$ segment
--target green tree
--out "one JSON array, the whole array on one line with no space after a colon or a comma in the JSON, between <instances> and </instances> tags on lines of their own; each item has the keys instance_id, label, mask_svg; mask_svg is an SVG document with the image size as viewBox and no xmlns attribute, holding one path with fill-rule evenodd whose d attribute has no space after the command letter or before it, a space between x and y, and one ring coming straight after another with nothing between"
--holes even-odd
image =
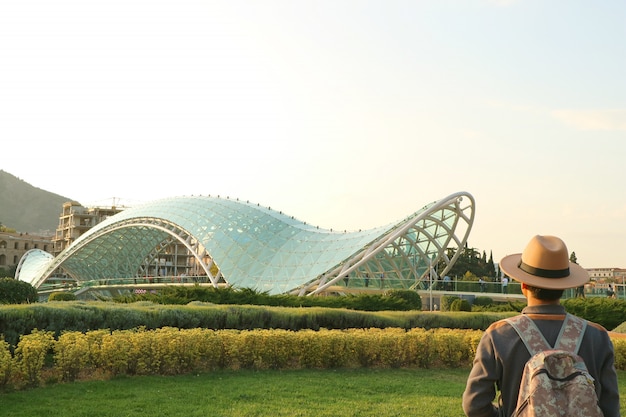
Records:
<instances>
[{"instance_id":1,"label":"green tree","mask_svg":"<svg viewBox=\"0 0 626 417\"><path fill-rule=\"evenodd\" d=\"M477 277L495 277L495 265L493 261L493 256L492 252L487 260L486 250L481 252L477 249L468 247L466 243L466 245L456 262L448 273L448 275L462 279L468 272ZM447 255L450 260L454 256L455 252L454 248L448 248ZM438 264L438 270L442 270L445 266L442 260L439 266Z\"/></svg>"},{"instance_id":2,"label":"green tree","mask_svg":"<svg viewBox=\"0 0 626 417\"><path fill-rule=\"evenodd\" d=\"M13 304L32 303L38 301L38 292L31 284L11 278L0 278L0 304Z\"/></svg>"},{"instance_id":3,"label":"green tree","mask_svg":"<svg viewBox=\"0 0 626 417\"><path fill-rule=\"evenodd\" d=\"M491 277L495 277L496 273L495 264L493 260L493 255L492 251L490 251L490 255L487 266L487 275L485 276Z\"/></svg>"}]
</instances>

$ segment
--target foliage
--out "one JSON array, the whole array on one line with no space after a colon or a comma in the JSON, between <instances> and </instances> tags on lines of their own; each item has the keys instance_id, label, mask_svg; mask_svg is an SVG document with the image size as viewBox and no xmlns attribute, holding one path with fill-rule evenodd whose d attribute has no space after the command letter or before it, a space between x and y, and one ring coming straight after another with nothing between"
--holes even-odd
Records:
<instances>
[{"instance_id":1,"label":"foliage","mask_svg":"<svg viewBox=\"0 0 626 417\"><path fill-rule=\"evenodd\" d=\"M439 327L477 329L485 329L491 322L507 316L508 312L475 314L471 313L455 314L419 311L360 311L336 308L314 307L284 307L221 305L198 302L193 302L187 305L162 305L146 302L127 304L106 303L102 302L70 301L0 306L0 332L11 345L17 344L20 336L29 333L35 328L53 332L57 338L65 331L79 331L84 332L95 329L126 330L143 326L148 329L155 329L164 327L226 329L282 329L294 331L309 329L387 328L392 327L407 329L418 327L428 329Z\"/></svg>"},{"instance_id":2,"label":"foliage","mask_svg":"<svg viewBox=\"0 0 626 417\"><path fill-rule=\"evenodd\" d=\"M494 300L490 297L484 296L478 296L474 299L473 303L473 306L490 306L494 304Z\"/></svg>"},{"instance_id":3,"label":"foliage","mask_svg":"<svg viewBox=\"0 0 626 417\"><path fill-rule=\"evenodd\" d=\"M446 295L441 297L440 302L440 307L441 311L450 311L450 307L454 301L459 300L460 300L460 296Z\"/></svg>"},{"instance_id":4,"label":"foliage","mask_svg":"<svg viewBox=\"0 0 626 417\"><path fill-rule=\"evenodd\" d=\"M63 332L54 346L54 360L62 375L63 381L74 381L78 376L80 371L88 364L91 357L90 353L89 340L94 338L87 337L83 332Z\"/></svg>"},{"instance_id":5,"label":"foliage","mask_svg":"<svg viewBox=\"0 0 626 417\"><path fill-rule=\"evenodd\" d=\"M41 373L45 363L46 356L54 344L54 340L52 332L42 331L36 329L30 334L22 335L18 344L15 350L15 359L16 367L24 379L27 386L37 386L40 381Z\"/></svg>"},{"instance_id":6,"label":"foliage","mask_svg":"<svg viewBox=\"0 0 626 417\"><path fill-rule=\"evenodd\" d=\"M450 311L471 311L471 305L468 300L464 299L456 299L451 303L449 307Z\"/></svg>"},{"instance_id":7,"label":"foliage","mask_svg":"<svg viewBox=\"0 0 626 417\"><path fill-rule=\"evenodd\" d=\"M9 372L6 380L15 387L40 385L47 352L54 350L53 361L44 368L50 380L75 381L79 375L84 379L105 375L109 377L124 375L173 375L222 369L251 369L255 370L278 369L329 369L371 367L376 368L393 368L422 366L446 368L468 366L472 359L481 332L476 330L424 329L417 328L406 331L398 328L379 329L313 330L293 331L277 329L233 330L191 329L164 328L152 330L138 328L113 331L65 332L55 341L50 332L34 331L29 335L22 336L16 348L14 361L21 372L14 378Z\"/></svg>"},{"instance_id":8,"label":"foliage","mask_svg":"<svg viewBox=\"0 0 626 417\"><path fill-rule=\"evenodd\" d=\"M48 301L73 301L77 300L77 298L75 294L71 292L63 291L59 291L55 292L52 292L49 296Z\"/></svg>"},{"instance_id":9,"label":"foliage","mask_svg":"<svg viewBox=\"0 0 626 417\"><path fill-rule=\"evenodd\" d=\"M0 388L5 387L11 377L11 374L13 366L13 359L11 355L10 348L9 344L3 340L0 340Z\"/></svg>"},{"instance_id":10,"label":"foliage","mask_svg":"<svg viewBox=\"0 0 626 417\"><path fill-rule=\"evenodd\" d=\"M406 302L406 306L410 307L409 310L421 310L422 306L422 302L421 297L418 292L410 290L392 290L394 291L389 291L384 295L391 299L397 298Z\"/></svg>"},{"instance_id":11,"label":"foliage","mask_svg":"<svg viewBox=\"0 0 626 417\"><path fill-rule=\"evenodd\" d=\"M525 306L526 308L526 301L514 301L510 300L505 302L500 302L483 305L474 303L472 306L472 312L513 312L520 313Z\"/></svg>"},{"instance_id":12,"label":"foliage","mask_svg":"<svg viewBox=\"0 0 626 417\"><path fill-rule=\"evenodd\" d=\"M466 276L469 271L470 276L479 277L487 277L492 278L496 277L495 266L493 259L493 255L491 252L488 259L485 250L481 254L476 248L471 248L466 245L463 249L457 260L453 266L448 272L447 275L456 277L459 279ZM447 256L449 260L455 255L457 248L447 248ZM442 271L445 266L442 260L441 263L437 267L439 271Z\"/></svg>"},{"instance_id":13,"label":"foliage","mask_svg":"<svg viewBox=\"0 0 626 417\"><path fill-rule=\"evenodd\" d=\"M200 302L192 302L186 305L162 305L144 301L130 304L76 301L39 303L16 305L0 305L0 333L12 346L17 343L21 335L28 334L34 329L52 331L57 338L65 331L86 331L94 329L124 330L143 326L149 329L172 327L189 329L198 327L216 329L282 329L296 331L306 329L318 330L322 328L332 329L396 327L406 329L419 327L427 329L438 328L484 329L495 321L521 311L526 303L518 301L481 306L482 302L478 296L472 306L472 313L448 313L451 303L459 297L442 297L442 313L417 310L403 311L361 311L339 308L313 307L279 307L248 305L223 305ZM626 303L620 299L597 298L563 300L563 304L569 312L598 323L610 330L616 328L625 316Z\"/></svg>"},{"instance_id":14,"label":"foliage","mask_svg":"<svg viewBox=\"0 0 626 417\"><path fill-rule=\"evenodd\" d=\"M614 346L615 364L616 369L626 369L626 339L622 338L612 338L612 342Z\"/></svg>"},{"instance_id":15,"label":"foliage","mask_svg":"<svg viewBox=\"0 0 626 417\"><path fill-rule=\"evenodd\" d=\"M567 311L573 314L599 324L610 330L615 329L622 324L626 315L626 302L615 298L597 297L591 298L574 298L562 300L562 305L564 305Z\"/></svg>"},{"instance_id":16,"label":"foliage","mask_svg":"<svg viewBox=\"0 0 626 417\"><path fill-rule=\"evenodd\" d=\"M338 296L316 297L301 296L281 294L277 295L270 295L266 292L258 292L250 288L236 289L231 287L223 288L196 286L168 286L156 292L150 292L142 294L130 294L113 298L113 301L121 303L130 303L140 301L149 301L161 304L187 304L193 301L207 302L218 304L256 305L293 307L314 307L346 308L355 310L370 311L395 310L420 310L422 306L420 295L415 291L409 290L391 290L381 294L367 294Z\"/></svg>"},{"instance_id":17,"label":"foliage","mask_svg":"<svg viewBox=\"0 0 626 417\"><path fill-rule=\"evenodd\" d=\"M36 289L29 283L11 278L0 278L0 304L13 304L32 303L38 301L38 294Z\"/></svg>"},{"instance_id":18,"label":"foliage","mask_svg":"<svg viewBox=\"0 0 626 417\"><path fill-rule=\"evenodd\" d=\"M387 368L468 368L474 356L483 331L475 330L414 328L410 330L395 328L382 329L306 330L295 332L281 329L227 330L165 328L153 330L137 328L110 332L100 330L85 332L64 332L56 342L50 332L35 331L22 337L15 350L14 361L19 373L7 373L5 384L17 388L41 385L43 370L48 376L48 383L58 380L73 381L80 375L81 379L106 378L125 375L176 375L220 370L263 370ZM626 344L621 337L614 341L617 369L623 370L626 365ZM46 364L45 358L50 349L54 349L53 361ZM6 364L9 350L0 355L1 364Z\"/></svg>"},{"instance_id":19,"label":"foliage","mask_svg":"<svg viewBox=\"0 0 626 417\"><path fill-rule=\"evenodd\" d=\"M11 278L15 277L17 269L17 264L13 265L1 267L0 268L0 278Z\"/></svg>"},{"instance_id":20,"label":"foliage","mask_svg":"<svg viewBox=\"0 0 626 417\"><path fill-rule=\"evenodd\" d=\"M626 333L626 323L622 324L626 315L626 301L612 298L600 297L591 297L587 298L570 298L561 300L561 303L569 313L573 314L601 325L607 329L622 333ZM476 297L472 306L472 312L521 312L526 305L524 301L510 301L503 303L498 303L488 302L489 297Z\"/></svg>"}]
</instances>

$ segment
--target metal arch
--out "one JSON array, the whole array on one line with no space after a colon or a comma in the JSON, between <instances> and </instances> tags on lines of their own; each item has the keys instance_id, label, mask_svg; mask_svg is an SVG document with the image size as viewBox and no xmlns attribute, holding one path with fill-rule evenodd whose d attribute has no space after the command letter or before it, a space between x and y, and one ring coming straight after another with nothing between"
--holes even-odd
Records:
<instances>
[{"instance_id":1,"label":"metal arch","mask_svg":"<svg viewBox=\"0 0 626 417\"><path fill-rule=\"evenodd\" d=\"M38 250L36 249L31 249L25 253L24 254L20 259L16 267L15 278L18 279L20 278L20 274L22 267L22 266L30 254L31 253L36 253L34 252Z\"/></svg>"},{"instance_id":2,"label":"metal arch","mask_svg":"<svg viewBox=\"0 0 626 417\"><path fill-rule=\"evenodd\" d=\"M85 238L80 244L68 251L58 256L37 280L34 286L39 287L54 271L63 266L63 263L69 259L79 250L85 247L90 243L109 233L126 228L145 227L160 230L166 233L185 246L198 262L209 278L214 287L218 287L219 278L222 276L221 271L210 255L194 236L184 229L174 223L158 218L144 217L146 218L133 218L112 224ZM214 276L210 270L214 263L218 269L218 273ZM203 260L205 253L211 261L208 265ZM151 248L149 254L154 252L154 248ZM202 248L202 253L197 249Z\"/></svg>"},{"instance_id":3,"label":"metal arch","mask_svg":"<svg viewBox=\"0 0 626 417\"><path fill-rule=\"evenodd\" d=\"M260 240L261 235L252 236L254 242L263 244L246 261L248 265L259 259L279 259L263 268L245 270L260 274L272 288L293 293L313 291L316 286L331 285L347 274L356 275L368 272L398 274L397 278L404 279L422 274L431 255L439 261L453 262L461 255L460 250L453 254L446 252L448 244L455 242L463 248L475 214L464 213L468 208L473 210L473 198L465 193L457 193L430 204L393 226L381 227L363 232L355 232L345 246L330 233L329 238L312 239L315 243L307 243L312 228L288 219L272 215L280 224L267 230L268 239L277 244L289 238L280 232L287 227L300 228L305 235L304 243L297 241L288 247L276 246L267 247L265 240ZM222 267L229 268L240 254L228 251L219 244L213 249L211 235L204 236L201 228L211 223L223 227L230 222L224 221L234 209L235 219L262 219L239 207L228 207L219 212L219 219L194 217L204 215L198 210L211 209L216 203L203 201L188 209L180 203L197 203L193 201L182 200L171 204L156 205L152 210L137 213L129 211L118 220L113 218L80 238L54 260L44 264L30 276L40 285L61 267L82 280L92 274L106 280L108 276L141 273L150 255L154 259L164 242L180 241L197 261L195 267L203 269L213 285L224 282ZM272 273L284 264L298 272L299 279L291 279L287 285L277 286L280 279ZM309 246L314 247L317 258L298 258ZM463 221L469 222L463 239L451 232L463 230L459 225ZM302 273L302 262L313 265L314 274ZM171 207L178 207L190 211L182 215L175 215ZM246 250L238 240L234 239L239 250ZM340 255L329 256L338 248L342 250ZM220 266L215 263L214 256L220 256ZM121 232L115 231L126 227L135 229ZM240 277L230 276L234 285ZM218 237L233 239L229 234ZM273 253L281 256L268 258ZM240 272L236 263L233 267ZM470 202L469 206L460 201Z\"/></svg>"},{"instance_id":4,"label":"metal arch","mask_svg":"<svg viewBox=\"0 0 626 417\"><path fill-rule=\"evenodd\" d=\"M41 254L43 258L51 262L53 260L53 256L47 252L43 251L44 250L34 248L29 250L22 255L18 264L16 267L15 278L16 279L20 280L20 276L24 265L31 257L37 254Z\"/></svg>"},{"instance_id":5,"label":"metal arch","mask_svg":"<svg viewBox=\"0 0 626 417\"><path fill-rule=\"evenodd\" d=\"M437 263L442 256L447 265L441 273L445 274L450 270L462 252L458 249L452 259L448 259L445 250L453 239L458 248L463 248L468 239L475 215L475 205L473 197L469 193L461 192L451 195L446 199L438 201L422 213L399 224L358 253L345 260L335 267L318 278L300 288L299 295L305 295L307 291L318 286L307 295L319 294L359 267L364 265L387 247L392 246L396 240L402 237L406 237L407 233L411 228L415 228L417 237L420 233L428 237L428 246L433 245L437 250L437 254L434 260ZM454 233L461 219L466 222L467 228L461 240ZM447 236L444 245L440 245L437 241L439 227L448 232L442 236ZM424 225L430 220L430 225L435 224L436 228L434 233L427 233L428 227L420 227L416 225L421 221ZM450 211L453 216L444 216L440 219L433 217L433 213ZM421 251L416 242L411 246L419 253L427 256L428 252ZM464 196L471 202L465 207L460 206ZM450 226L446 225L445 221L453 217L455 222ZM464 212L469 209L472 213L467 217ZM453 203L454 210L449 206ZM400 271L395 272L400 276Z\"/></svg>"},{"instance_id":6,"label":"metal arch","mask_svg":"<svg viewBox=\"0 0 626 417\"><path fill-rule=\"evenodd\" d=\"M456 261L461 255L462 250L465 246L469 237L470 231L474 221L475 213L474 206L475 208L475 202L472 196L468 193L464 193L455 200L455 213L459 214L455 218L455 223L453 229L456 229L458 223L461 219L464 220L467 225L467 229L462 239L460 241L454 233L450 234L448 242L453 239L458 249L452 258L447 263L446 268L442 271L442 275L445 275L452 267ZM461 205L464 196L470 200L470 204L464 208ZM468 218L465 214L465 209L471 209L471 214ZM444 257L447 258L447 255L444 250Z\"/></svg>"}]
</instances>

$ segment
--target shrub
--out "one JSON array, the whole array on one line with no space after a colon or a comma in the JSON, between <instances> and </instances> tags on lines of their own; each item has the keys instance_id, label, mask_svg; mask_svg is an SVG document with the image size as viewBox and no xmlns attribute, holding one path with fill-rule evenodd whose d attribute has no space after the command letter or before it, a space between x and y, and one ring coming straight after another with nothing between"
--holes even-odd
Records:
<instances>
[{"instance_id":1,"label":"shrub","mask_svg":"<svg viewBox=\"0 0 626 417\"><path fill-rule=\"evenodd\" d=\"M421 309L421 299L416 291L408 290L394 290L381 294L366 294L339 296L315 297L288 295L284 294L272 295L247 288L236 289L232 287L223 288L203 287L196 285L187 287L176 285L171 285L158 290L158 292L152 292L114 297L113 301L121 303L130 303L138 301L150 301L161 304L188 304L194 301L216 303L214 304L255 305L293 307L310 307L317 306L321 307L342 308L369 311Z\"/></svg>"},{"instance_id":2,"label":"shrub","mask_svg":"<svg viewBox=\"0 0 626 417\"><path fill-rule=\"evenodd\" d=\"M49 295L48 301L73 301L77 300L77 298L75 294L71 292L61 291L57 291L59 292L54 292Z\"/></svg>"},{"instance_id":3,"label":"shrub","mask_svg":"<svg viewBox=\"0 0 626 417\"><path fill-rule=\"evenodd\" d=\"M107 372L113 375L127 374L131 373L131 354L132 344L130 340L130 332L127 330L119 330L103 336L100 343L98 356L100 360L99 365Z\"/></svg>"},{"instance_id":4,"label":"shrub","mask_svg":"<svg viewBox=\"0 0 626 417\"><path fill-rule=\"evenodd\" d=\"M434 347L437 354L437 362L446 367L455 367L469 363L471 348L466 342L463 336L463 331L452 330L448 329L439 329L433 333L434 335Z\"/></svg>"},{"instance_id":5,"label":"shrub","mask_svg":"<svg viewBox=\"0 0 626 417\"><path fill-rule=\"evenodd\" d=\"M86 379L105 376L150 374L169 375L216 369L283 369L318 368L323 369L365 367L415 367L428 368L469 366L484 331L476 330L430 329L416 328L407 331L399 328L380 329L306 330L296 332L285 330L224 330L167 328L152 330L138 328L132 330L114 331L64 332L55 343L50 332L36 331L21 338L13 360L7 342L0 342L0 384L16 383L19 388L22 380L30 386L38 385L43 368L49 375L61 374L66 381L79 376ZM612 336L615 352L615 365L618 370L626 369L626 338ZM44 362L51 345L54 352L54 362ZM461 315L466 313L449 313L446 315Z\"/></svg>"},{"instance_id":6,"label":"shrub","mask_svg":"<svg viewBox=\"0 0 626 417\"><path fill-rule=\"evenodd\" d=\"M475 306L488 306L493 305L494 301L491 297L483 296L478 296L474 299L473 304Z\"/></svg>"},{"instance_id":7,"label":"shrub","mask_svg":"<svg viewBox=\"0 0 626 417\"><path fill-rule=\"evenodd\" d=\"M489 305L483 306L474 304L472 307L472 312L521 312L526 305L526 301L509 301L505 302L497 302Z\"/></svg>"},{"instance_id":8,"label":"shrub","mask_svg":"<svg viewBox=\"0 0 626 417\"><path fill-rule=\"evenodd\" d=\"M72 332L63 332L54 345L54 359L57 366L61 372L63 381L73 381L77 378L80 371L89 363L90 355L89 342L85 334L76 331Z\"/></svg>"},{"instance_id":9,"label":"shrub","mask_svg":"<svg viewBox=\"0 0 626 417\"><path fill-rule=\"evenodd\" d=\"M626 302L618 299L598 297L592 298L578 298L562 300L562 304L568 312L599 324L610 330L615 329L621 324L626 314Z\"/></svg>"},{"instance_id":10,"label":"shrub","mask_svg":"<svg viewBox=\"0 0 626 417\"><path fill-rule=\"evenodd\" d=\"M13 365L13 359L9 348L10 348L9 344L3 340L0 340L0 387L4 387L8 382L11 376L12 369Z\"/></svg>"},{"instance_id":11,"label":"shrub","mask_svg":"<svg viewBox=\"0 0 626 417\"><path fill-rule=\"evenodd\" d=\"M41 372L44 366L46 357L48 353L53 346L55 342L52 332L35 330L30 335L22 335L15 351L15 358L17 367L21 374L24 378L28 386L37 386L41 377Z\"/></svg>"},{"instance_id":12,"label":"shrub","mask_svg":"<svg viewBox=\"0 0 626 417\"><path fill-rule=\"evenodd\" d=\"M468 300L464 299L456 299L450 304L449 311L471 311L471 305Z\"/></svg>"},{"instance_id":13,"label":"shrub","mask_svg":"<svg viewBox=\"0 0 626 417\"><path fill-rule=\"evenodd\" d=\"M392 290L388 292L387 291L386 296L391 299L398 299L404 301L406 306L405 310L422 310L422 302L421 297L417 291L411 290Z\"/></svg>"},{"instance_id":14,"label":"shrub","mask_svg":"<svg viewBox=\"0 0 626 417\"><path fill-rule=\"evenodd\" d=\"M616 369L622 370L626 368L626 339L622 338L612 338L612 342L614 346L615 364Z\"/></svg>"},{"instance_id":15,"label":"shrub","mask_svg":"<svg viewBox=\"0 0 626 417\"><path fill-rule=\"evenodd\" d=\"M452 303L456 300L460 300L460 297L456 296L455 296L446 295L441 297L440 305L441 303L440 309L442 312L445 311L450 311L450 307Z\"/></svg>"},{"instance_id":16,"label":"shrub","mask_svg":"<svg viewBox=\"0 0 626 417\"><path fill-rule=\"evenodd\" d=\"M417 328L419 329L412 329L406 333L405 339L406 341L406 345L407 365L412 366L416 366L422 368L429 368L433 366L434 358L436 357L437 353L435 349L434 336L435 329L427 330Z\"/></svg>"}]
</instances>

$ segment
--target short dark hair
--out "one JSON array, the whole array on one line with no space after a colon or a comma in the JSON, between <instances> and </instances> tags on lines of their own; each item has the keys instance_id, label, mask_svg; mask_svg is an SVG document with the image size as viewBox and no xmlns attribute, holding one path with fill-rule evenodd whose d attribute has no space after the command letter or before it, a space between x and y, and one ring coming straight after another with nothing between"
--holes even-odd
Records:
<instances>
[{"instance_id":1,"label":"short dark hair","mask_svg":"<svg viewBox=\"0 0 626 417\"><path fill-rule=\"evenodd\" d=\"M564 293L564 289L547 289L535 287L526 284L527 290L531 292L535 298L542 300L548 301L552 301L560 299Z\"/></svg>"}]
</instances>

